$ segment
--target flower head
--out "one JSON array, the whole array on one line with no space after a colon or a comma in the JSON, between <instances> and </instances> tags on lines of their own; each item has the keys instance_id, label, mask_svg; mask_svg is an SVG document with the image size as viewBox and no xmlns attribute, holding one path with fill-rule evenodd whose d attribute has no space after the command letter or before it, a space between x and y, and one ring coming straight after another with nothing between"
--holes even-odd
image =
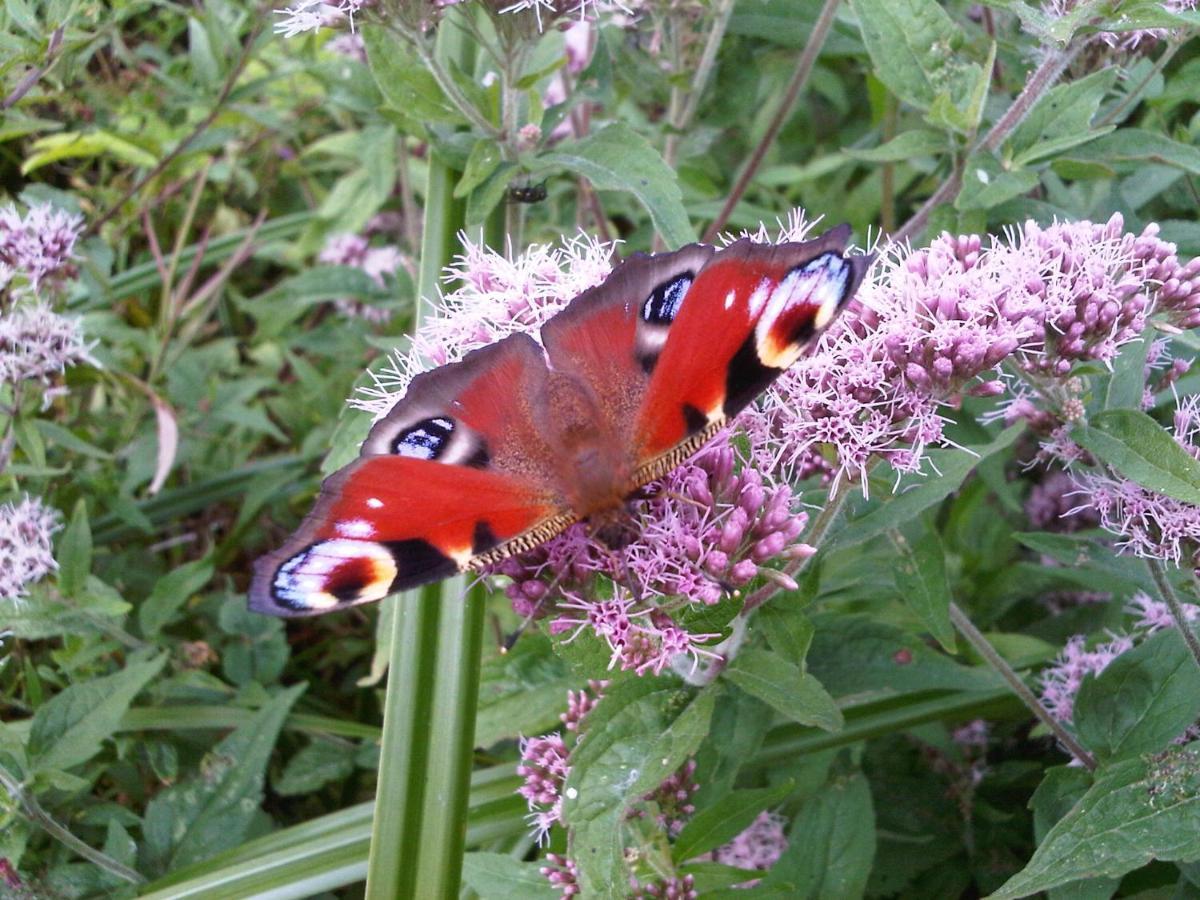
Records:
<instances>
[{"instance_id":1,"label":"flower head","mask_svg":"<svg viewBox=\"0 0 1200 900\"><path fill-rule=\"evenodd\" d=\"M1129 635L1119 635L1088 649L1084 635L1076 635L1069 640L1053 664L1042 672L1042 701L1051 715L1060 722L1072 723L1075 698L1086 675L1099 675L1116 658L1134 646L1134 638Z\"/></svg>"},{"instance_id":2,"label":"flower head","mask_svg":"<svg viewBox=\"0 0 1200 900\"><path fill-rule=\"evenodd\" d=\"M52 536L60 527L58 511L46 506L38 498L24 497L20 502L0 504L0 599L15 601L27 595L27 586L56 570L57 566L52 554Z\"/></svg>"},{"instance_id":3,"label":"flower head","mask_svg":"<svg viewBox=\"0 0 1200 900\"><path fill-rule=\"evenodd\" d=\"M88 350L76 321L53 312L49 307L40 303L21 305L6 313L0 313L0 381L17 382L25 380L35 380L46 384L53 376L62 372L66 366L89 360Z\"/></svg>"},{"instance_id":4,"label":"flower head","mask_svg":"<svg viewBox=\"0 0 1200 900\"><path fill-rule=\"evenodd\" d=\"M318 261L332 265L348 266L362 270L381 288L386 285L385 276L394 276L408 262L397 246L391 245L371 247L366 236L350 233L330 235L318 256ZM345 314L377 323L384 323L390 319L392 311L372 306L347 298L340 298L334 301L335 307Z\"/></svg>"},{"instance_id":5,"label":"flower head","mask_svg":"<svg viewBox=\"0 0 1200 900\"><path fill-rule=\"evenodd\" d=\"M56 280L68 275L75 244L82 230L82 216L57 209L46 202L31 205L23 217L13 205L0 207L0 289L16 277L21 275L35 291L47 280Z\"/></svg>"},{"instance_id":6,"label":"flower head","mask_svg":"<svg viewBox=\"0 0 1200 900\"><path fill-rule=\"evenodd\" d=\"M784 832L785 818L775 813L763 810L752 823L729 842L713 851L712 857L715 862L739 868L767 871L776 863L788 847L788 840ZM743 887L753 886L757 881L742 882Z\"/></svg>"},{"instance_id":7,"label":"flower head","mask_svg":"<svg viewBox=\"0 0 1200 900\"><path fill-rule=\"evenodd\" d=\"M287 38L339 23L343 19L348 19L352 30L354 26L354 15L368 4L367 0L336 0L332 3L321 0L299 0L288 7L275 10L275 15L282 17L274 23L274 31Z\"/></svg>"}]
</instances>

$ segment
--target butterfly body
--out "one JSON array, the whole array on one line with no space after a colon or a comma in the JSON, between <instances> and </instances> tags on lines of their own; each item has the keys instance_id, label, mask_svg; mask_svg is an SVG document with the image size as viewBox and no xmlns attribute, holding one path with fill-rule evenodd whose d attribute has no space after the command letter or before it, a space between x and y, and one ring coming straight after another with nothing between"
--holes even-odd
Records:
<instances>
[{"instance_id":1,"label":"butterfly body","mask_svg":"<svg viewBox=\"0 0 1200 900\"><path fill-rule=\"evenodd\" d=\"M413 379L405 396L370 430L359 459L327 480L313 512L282 549L258 561L250 595L252 609L281 616L309 615L380 599L388 593L487 565L537 545L581 520L612 547L629 541L626 507L632 494L688 458L800 356L854 291L870 260L843 255L850 230L844 226L803 244L757 245L744 240L721 250L696 244L668 254L630 257L600 285L579 295L542 327L539 340L517 333Z\"/></svg>"}]
</instances>

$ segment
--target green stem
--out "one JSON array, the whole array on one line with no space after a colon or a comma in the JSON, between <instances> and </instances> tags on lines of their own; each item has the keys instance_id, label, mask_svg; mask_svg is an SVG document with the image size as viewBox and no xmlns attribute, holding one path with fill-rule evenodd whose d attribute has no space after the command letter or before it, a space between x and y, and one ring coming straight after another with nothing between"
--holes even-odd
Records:
<instances>
[{"instance_id":1,"label":"green stem","mask_svg":"<svg viewBox=\"0 0 1200 900\"><path fill-rule=\"evenodd\" d=\"M709 243L721 232L741 199L782 127L807 81L833 22L840 0L825 0L816 22L797 64L783 99L737 180L720 212L706 231L703 240Z\"/></svg>"},{"instance_id":2,"label":"green stem","mask_svg":"<svg viewBox=\"0 0 1200 900\"><path fill-rule=\"evenodd\" d=\"M452 897L459 893L480 670L484 612L481 597L465 598L465 581L460 577L385 602L397 604L390 637L389 664L380 766L367 870L366 897L371 900L421 896ZM418 297L435 298L439 274L455 252L457 231L464 225L464 207L451 196L457 175L436 151L430 151ZM436 53L440 61L472 52L461 30L444 28L438 32Z\"/></svg>"},{"instance_id":3,"label":"green stem","mask_svg":"<svg viewBox=\"0 0 1200 900\"><path fill-rule=\"evenodd\" d=\"M1200 666L1200 644L1193 629L1184 612L1183 604L1170 580L1162 560L1147 558L1146 563L1162 598L1167 605L1174 621L1181 633L1187 646L1198 666Z\"/></svg>"},{"instance_id":4,"label":"green stem","mask_svg":"<svg viewBox=\"0 0 1200 900\"><path fill-rule=\"evenodd\" d=\"M42 808L36 799L25 790L24 786L5 769L0 767L0 785L19 805L26 818L78 855L110 874L125 881L139 885L147 880L137 872L102 852L93 848L77 837Z\"/></svg>"},{"instance_id":5,"label":"green stem","mask_svg":"<svg viewBox=\"0 0 1200 900\"><path fill-rule=\"evenodd\" d=\"M1001 677L1012 691L1039 720L1050 729L1064 747L1090 772L1097 768L1096 760L1075 738L1064 726L1052 717L1049 712L1019 675L995 649L969 618L954 602L949 604L949 613L951 621L962 636L975 650Z\"/></svg>"}]
</instances>

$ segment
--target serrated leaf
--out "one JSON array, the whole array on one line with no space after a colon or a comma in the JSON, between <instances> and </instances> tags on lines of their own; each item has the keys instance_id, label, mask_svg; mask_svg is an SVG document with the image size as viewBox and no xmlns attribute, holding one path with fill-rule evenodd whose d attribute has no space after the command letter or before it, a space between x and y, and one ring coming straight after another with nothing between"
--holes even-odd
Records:
<instances>
[{"instance_id":1,"label":"serrated leaf","mask_svg":"<svg viewBox=\"0 0 1200 900\"><path fill-rule=\"evenodd\" d=\"M613 190L631 192L649 213L656 228L670 250L695 240L695 233L688 220L676 174L668 167L656 149L642 136L623 123L614 123L583 139L562 146L538 159L539 167L558 166L584 176L599 190Z\"/></svg>"},{"instance_id":2,"label":"serrated leaf","mask_svg":"<svg viewBox=\"0 0 1200 900\"><path fill-rule=\"evenodd\" d=\"M1022 166L1048 155L1058 149L1066 149L1098 135L1091 132L1091 124L1101 102L1115 82L1118 72L1116 68L1108 68L1079 79L1055 86L1042 96L1014 131L1007 144L1015 165ZM1068 139L1075 140L1075 144L1059 144Z\"/></svg>"},{"instance_id":3,"label":"serrated leaf","mask_svg":"<svg viewBox=\"0 0 1200 900\"><path fill-rule=\"evenodd\" d=\"M733 791L709 808L700 810L687 823L676 839L672 849L672 858L681 863L726 844L752 824L761 812L782 802L794 788L794 782L789 779L768 788Z\"/></svg>"},{"instance_id":4,"label":"serrated leaf","mask_svg":"<svg viewBox=\"0 0 1200 900\"><path fill-rule=\"evenodd\" d=\"M707 734L717 692L711 688L694 695L682 689L663 689L643 678L612 687L589 714L584 736L571 755L571 770L564 788L563 816L569 827L570 855L579 865L579 882L585 896L601 896L609 885L626 882L622 825L628 804L659 785L696 751Z\"/></svg>"},{"instance_id":5,"label":"serrated leaf","mask_svg":"<svg viewBox=\"0 0 1200 900\"><path fill-rule=\"evenodd\" d=\"M1176 167L1194 175L1200 175L1200 148L1174 140L1164 134L1136 128L1121 128L1086 144L1070 153L1070 158L1085 162L1098 162L1102 163L1151 161Z\"/></svg>"},{"instance_id":6,"label":"serrated leaf","mask_svg":"<svg viewBox=\"0 0 1200 900\"><path fill-rule=\"evenodd\" d=\"M526 898L530 900L559 900L561 892L548 881L539 871L541 863L519 861L506 854L485 852L468 852L462 858L462 877L465 884L482 900L508 900L515 897Z\"/></svg>"},{"instance_id":7,"label":"serrated leaf","mask_svg":"<svg viewBox=\"0 0 1200 900\"><path fill-rule=\"evenodd\" d=\"M66 598L77 599L90 573L93 549L91 531L85 501L81 498L76 503L70 522L58 540L56 558L59 565L58 580L59 589Z\"/></svg>"},{"instance_id":8,"label":"serrated leaf","mask_svg":"<svg viewBox=\"0 0 1200 900\"><path fill-rule=\"evenodd\" d=\"M1085 878L1118 877L1156 859L1171 862L1200 860L1200 773L1200 743L1183 748L1173 748L1161 754L1122 761L1098 770L1094 785L1048 833L1027 865L991 896L991 900L1012 900Z\"/></svg>"},{"instance_id":9,"label":"serrated leaf","mask_svg":"<svg viewBox=\"0 0 1200 900\"><path fill-rule=\"evenodd\" d=\"M406 116L422 122L440 122L457 124L465 121L462 114L447 97L435 77L415 58L406 44L388 33L382 26L365 25L361 30L371 72L388 105Z\"/></svg>"},{"instance_id":10,"label":"serrated leaf","mask_svg":"<svg viewBox=\"0 0 1200 900\"><path fill-rule=\"evenodd\" d=\"M162 670L167 658L165 653L150 660L132 663L114 674L71 685L39 707L35 712L30 727L28 751L33 769L67 769L87 761L102 750L102 743L116 731L122 717L143 687Z\"/></svg>"},{"instance_id":11,"label":"serrated leaf","mask_svg":"<svg viewBox=\"0 0 1200 900\"><path fill-rule=\"evenodd\" d=\"M163 627L174 619L178 611L187 600L209 582L213 574L213 566L210 560L205 559L190 562L168 572L157 581L146 600L138 608L138 621L143 635L149 639L155 639Z\"/></svg>"},{"instance_id":12,"label":"serrated leaf","mask_svg":"<svg viewBox=\"0 0 1200 900\"><path fill-rule=\"evenodd\" d=\"M965 107L967 98L977 81L980 66L965 59L961 51L964 43L962 31L941 6L933 0L854 0L853 7L858 16L863 39L871 58L875 74L896 96L923 111L928 111L940 95L946 94L951 105Z\"/></svg>"},{"instance_id":13,"label":"serrated leaf","mask_svg":"<svg viewBox=\"0 0 1200 900\"><path fill-rule=\"evenodd\" d=\"M893 543L897 550L898 560L893 572L896 588L902 599L917 615L936 640L950 653L956 652L955 633L949 617L950 587L945 565L945 548L938 532L932 526L921 526L908 529L911 540L899 531L893 531Z\"/></svg>"},{"instance_id":14,"label":"serrated leaf","mask_svg":"<svg viewBox=\"0 0 1200 900\"><path fill-rule=\"evenodd\" d=\"M1119 474L1152 491L1192 504L1200 504L1200 463L1184 450L1162 426L1147 414L1138 410L1115 409L1102 412L1092 417L1089 426L1075 426L1070 433L1072 438Z\"/></svg>"},{"instance_id":15,"label":"serrated leaf","mask_svg":"<svg viewBox=\"0 0 1200 900\"><path fill-rule=\"evenodd\" d=\"M768 651L751 648L742 651L721 674L741 689L765 702L793 721L831 731L839 731L843 724L842 714L833 699L818 680L776 654Z\"/></svg>"},{"instance_id":16,"label":"serrated leaf","mask_svg":"<svg viewBox=\"0 0 1200 900\"><path fill-rule=\"evenodd\" d=\"M791 898L850 898L863 896L875 853L876 837L873 807L869 785L863 775L835 778L820 793L806 801L792 823L788 848L763 880L762 887L768 889L787 883L792 886Z\"/></svg>"},{"instance_id":17,"label":"serrated leaf","mask_svg":"<svg viewBox=\"0 0 1200 900\"><path fill-rule=\"evenodd\" d=\"M802 670L816 629L811 621L793 602L777 602L768 604L759 609L755 617L755 624L764 634L772 649L788 662Z\"/></svg>"},{"instance_id":18,"label":"serrated leaf","mask_svg":"<svg viewBox=\"0 0 1200 900\"><path fill-rule=\"evenodd\" d=\"M306 687L298 684L274 696L248 721L226 737L203 760L198 774L159 793L147 806L143 827L143 869L158 873L199 861L241 844L262 802L265 770L284 720L293 704Z\"/></svg>"},{"instance_id":19,"label":"serrated leaf","mask_svg":"<svg viewBox=\"0 0 1200 900\"><path fill-rule=\"evenodd\" d=\"M1200 717L1200 670L1177 629L1164 629L1115 659L1097 676L1085 679L1075 699L1073 720L1079 739L1102 761L1117 760L1138 754L1162 750Z\"/></svg>"}]
</instances>

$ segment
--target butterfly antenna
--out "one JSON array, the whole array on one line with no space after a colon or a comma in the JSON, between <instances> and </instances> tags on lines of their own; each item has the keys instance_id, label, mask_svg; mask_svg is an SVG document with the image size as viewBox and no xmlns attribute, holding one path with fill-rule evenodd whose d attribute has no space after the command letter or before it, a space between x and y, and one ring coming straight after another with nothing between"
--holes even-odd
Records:
<instances>
[{"instance_id":1,"label":"butterfly antenna","mask_svg":"<svg viewBox=\"0 0 1200 900\"><path fill-rule=\"evenodd\" d=\"M628 548L627 547L619 551L620 557L620 561L626 583L631 593L636 604L640 604L643 596L641 584L634 573L629 563Z\"/></svg>"}]
</instances>

